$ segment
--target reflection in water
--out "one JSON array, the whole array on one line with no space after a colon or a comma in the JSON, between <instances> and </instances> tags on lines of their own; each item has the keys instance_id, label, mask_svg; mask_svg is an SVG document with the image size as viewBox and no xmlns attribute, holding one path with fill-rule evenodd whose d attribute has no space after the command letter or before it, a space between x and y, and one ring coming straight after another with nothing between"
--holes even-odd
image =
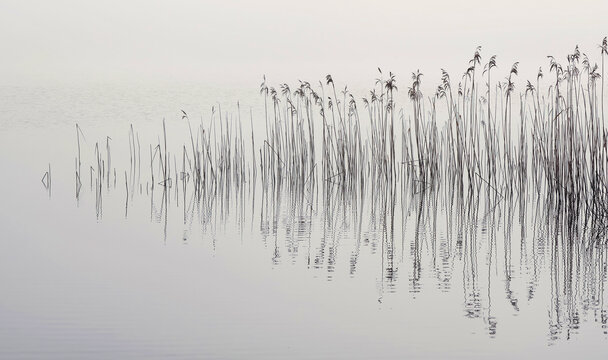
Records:
<instances>
[{"instance_id":1,"label":"reflection in water","mask_svg":"<svg viewBox=\"0 0 608 360\"><path fill-rule=\"evenodd\" d=\"M360 108L346 86L339 94L330 74L318 88L303 80L293 91L286 83L275 89L264 81L259 88L264 101L263 141L257 141L250 112L251 137L244 133L240 105L234 117L213 106L211 118L196 125L183 110L180 124L187 125L186 142L173 149L168 146L167 123L163 119L162 134L149 147L149 158L142 157L139 133L130 126L128 170L124 172L124 217L133 219L136 199L149 197L151 221L163 224L163 238L174 237L171 225L182 221L184 241L198 231L214 240L235 225L241 237L260 233L273 267L303 264L312 272L333 281L344 272L353 277L375 274L380 304L401 292L418 299L431 287L445 294L460 292L463 316L483 323L489 337L499 336L505 312L518 317L531 302L546 301L549 342L575 335L583 322L593 320L606 332L606 229L608 189L603 180L608 177L605 117L597 111L602 100L596 90L598 71L576 47L563 67L550 57L550 72L557 76L540 101L542 69L519 97L514 93L518 62L512 65L505 82L490 83L490 74L496 65L496 56L491 57L482 71L479 47L460 83L453 84L445 70L435 95L426 101L421 90L422 73L413 73L408 91L409 113L396 107L396 75L379 73L379 78ZM105 195L122 188L116 174L111 139L107 137L95 146L93 165L89 166L90 188L95 194L96 217L102 220ZM83 132L77 124L76 201L80 198L82 179L80 143ZM443 125L437 118L444 103ZM520 112L512 114L518 98Z\"/></svg>"},{"instance_id":2,"label":"reflection in water","mask_svg":"<svg viewBox=\"0 0 608 360\"><path fill-rule=\"evenodd\" d=\"M125 178L125 217L140 216L129 211L135 198L149 198L150 221L163 224L164 238L176 236L167 232L169 222L182 222L184 242L196 228L215 242L216 234L224 232L227 223L236 224L241 234L261 233L265 247L272 250L269 259L274 266L301 263L316 273L323 272L328 281L332 281L336 273L345 271L352 277L378 269L378 303L394 293L406 291L414 298L428 287L434 287L444 293L457 291L462 294L462 310L465 317L484 322L488 337L500 335L500 318L495 315L494 307L507 305L512 315L517 315L523 303L535 302L538 291L550 291L550 301L546 305L549 342L570 338L586 320L599 323L606 335L608 321L605 288L608 270L606 258L607 244L590 214L577 208L567 207L557 199L535 191L501 195L489 186L481 184L478 190L437 182L424 183L399 176L396 181L362 184L359 191L351 192L329 181L311 182L298 190L281 184L263 184L255 180L239 183L219 180L213 187L196 189L191 178L183 172L174 176L179 180L162 185L140 184L135 165ZM92 177L96 212L100 219L103 212L103 179ZM366 264L359 264L364 255Z\"/></svg>"}]
</instances>

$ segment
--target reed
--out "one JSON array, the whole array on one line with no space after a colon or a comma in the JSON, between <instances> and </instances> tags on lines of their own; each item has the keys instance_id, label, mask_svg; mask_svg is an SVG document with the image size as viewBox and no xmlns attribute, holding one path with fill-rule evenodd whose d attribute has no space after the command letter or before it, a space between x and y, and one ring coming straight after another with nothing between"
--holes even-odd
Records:
<instances>
[{"instance_id":1,"label":"reed","mask_svg":"<svg viewBox=\"0 0 608 360\"><path fill-rule=\"evenodd\" d=\"M604 122L604 57L608 52L605 37L600 47L601 69L576 47L563 65L550 55L548 64L553 80L543 85L544 73L540 67L535 80L524 81L519 89L516 84L519 63L515 62L506 72L500 69L495 55L483 62L481 47L477 47L456 88L446 70L441 70L441 81L433 95L425 97L422 86L423 73L413 72L407 92L409 102L400 106L397 102L398 87L396 74L378 71L379 75L366 97L359 99L345 86L339 86L330 74L315 86L304 80L293 87L285 82L273 88L264 76L259 90L264 102L263 134L260 140L254 131L257 120L251 109L248 121L242 119L239 102L235 115L223 112L220 106L214 106L209 117L195 125L185 111L181 110L181 120L188 124L188 133L175 136L172 170L166 122L156 143L149 143L149 175L144 180L151 192L158 183L167 191L180 182L184 197L190 181L193 194L199 201L209 194L239 192L255 181L259 170L261 187L268 193L279 193L284 189L312 200L319 189L325 194L340 190L347 201L357 201L361 191L371 188L389 192L397 185L416 193L440 186L451 186L476 193L487 187L499 200L522 195L530 188L560 200L565 210L584 206L597 216L608 216L604 203L608 192L606 181L608 152L606 128ZM129 165L127 191L133 198L138 187L142 193L140 138L131 124L129 131ZM106 157L102 159L97 143L94 150L97 164L90 166L91 188L104 177L108 189L111 168L115 162L112 158L110 137L106 137ZM77 123L76 192L78 198L80 178L82 130ZM250 140L245 134L245 126L250 126ZM181 151L181 171L176 159ZM42 182L50 182L50 170Z\"/></svg>"}]
</instances>

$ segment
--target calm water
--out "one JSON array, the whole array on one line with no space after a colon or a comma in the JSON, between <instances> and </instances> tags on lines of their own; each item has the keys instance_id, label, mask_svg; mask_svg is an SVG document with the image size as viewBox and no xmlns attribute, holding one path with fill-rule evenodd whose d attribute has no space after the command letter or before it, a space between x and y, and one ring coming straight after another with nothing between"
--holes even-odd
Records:
<instances>
[{"instance_id":1,"label":"calm water","mask_svg":"<svg viewBox=\"0 0 608 360\"><path fill-rule=\"evenodd\" d=\"M387 192L368 187L355 197L319 188L303 194L264 190L260 183L249 182L239 188L226 188L197 202L190 189L174 186L165 193L160 185L150 191L147 169L129 172L129 130L132 123L140 137L146 157L148 145L157 141L165 117L169 146L179 147L187 141L187 126L181 119L182 108L194 119L207 119L213 105L236 117L240 112L248 134L250 110L256 135L261 136L263 104L254 83L250 88L222 89L187 84L89 85L71 86L0 87L0 160L2 164L0 266L0 358L127 358L431 358L512 357L604 358L608 348L607 241L594 238L583 228L572 230L547 200L532 193L499 201L487 191L473 196L459 196L445 186L414 191L399 186ZM94 172L84 170L77 198L74 166L77 152L75 122L83 129L82 157L85 170L93 164L95 142L105 146L107 135L112 138L112 166L118 174L96 192ZM51 163L52 185L49 192L40 181Z\"/></svg>"}]
</instances>

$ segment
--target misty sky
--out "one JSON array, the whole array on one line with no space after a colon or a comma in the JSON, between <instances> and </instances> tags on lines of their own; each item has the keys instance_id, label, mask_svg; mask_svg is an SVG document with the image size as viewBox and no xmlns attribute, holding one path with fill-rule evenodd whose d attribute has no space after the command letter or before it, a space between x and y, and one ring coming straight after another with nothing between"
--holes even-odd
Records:
<instances>
[{"instance_id":1,"label":"misty sky","mask_svg":"<svg viewBox=\"0 0 608 360\"><path fill-rule=\"evenodd\" d=\"M457 74L462 73L477 45L482 45L484 59L496 53L504 71L515 61L521 61L522 76L535 73L538 67L547 65L546 55L554 55L562 60L577 44L599 62L597 45L608 32L608 1L444 1L428 0L416 2L400 1L266 1L0 1L0 42L2 49L0 60L0 77L5 84L58 81L177 81L258 83L263 73L276 82L300 79L318 80L328 73L346 80L374 79L378 66L395 72L403 78L419 68L429 80L438 77L441 66Z\"/></svg>"}]
</instances>

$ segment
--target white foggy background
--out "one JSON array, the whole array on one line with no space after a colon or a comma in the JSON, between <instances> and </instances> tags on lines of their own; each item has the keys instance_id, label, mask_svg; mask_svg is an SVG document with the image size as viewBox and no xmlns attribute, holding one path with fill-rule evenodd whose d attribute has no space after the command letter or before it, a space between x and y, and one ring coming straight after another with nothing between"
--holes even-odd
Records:
<instances>
[{"instance_id":1,"label":"white foggy background","mask_svg":"<svg viewBox=\"0 0 608 360\"><path fill-rule=\"evenodd\" d=\"M608 33L606 22L608 2L586 0L574 2L552 1L356 1L110 1L2 1L0 5L0 42L2 49L0 60L0 77L5 85L69 83L192 82L219 85L251 86L256 91L263 74L274 84L305 79L314 84L330 72L337 82L371 84L377 76L377 67L396 73L402 89L409 80L409 74L419 68L425 75L424 81L434 88L442 67L449 71L454 80L459 79L477 45L481 45L483 60L496 53L499 66L496 79L502 79L514 61L520 61L520 79L534 78L539 65L548 73L546 55L555 55L561 62L577 43L595 61L600 62L598 45Z\"/></svg>"},{"instance_id":2,"label":"white foggy background","mask_svg":"<svg viewBox=\"0 0 608 360\"><path fill-rule=\"evenodd\" d=\"M157 140L166 117L170 148L187 142L187 124L181 120L181 109L208 125L211 105L221 103L232 116L236 113L235 102L240 99L246 134L249 130L247 111L253 107L254 123L263 121L263 101L257 90L264 73L272 85L306 79L314 84L331 73L338 86L372 87L378 68L396 73L401 97L405 97L411 71L421 69L425 90L434 91L443 66L457 84L477 46L482 45L483 64L495 53L499 64L492 81L503 79L514 60L520 62L517 90L542 66L549 84L547 55L555 55L562 63L577 43L595 61L600 62L598 45L608 33L607 1L556 2L552 1L422 1L418 2L330 1L0 1L0 162L6 175L1 191L0 222L5 241L0 243L0 283L6 295L0 299L0 349L39 350L91 349L140 351L160 344L170 350L184 351L209 345L198 336L213 333L219 344L211 349L228 351L234 338L245 339L243 347L266 346L260 337L297 339L298 348L345 349L344 341L352 343L359 356L378 355L366 343L390 333L383 341L409 354L463 357L492 355L513 358L513 351L524 357L601 357L605 336L588 323L576 340L546 348L546 301L537 299L523 316L502 315L499 339L493 343L486 341L482 323L471 324L462 316L459 289L442 298L429 285L417 300L428 307L404 306L411 298L405 291L379 305L376 299L376 269L367 268L348 289L287 267L272 273L267 256L238 246L242 241L224 236L216 254L207 250L208 238L187 247L181 244L181 228L169 232L169 249L159 240L161 231L147 219L148 198L137 198L128 222L118 223L124 212L106 207L105 222L97 223L87 174L80 209L73 198L76 143L74 124L78 122L87 136L83 148L83 164L92 164L94 144L112 138L113 163L120 175L129 165L128 131L131 123L140 134L144 148ZM51 202L39 181L50 162L53 170L53 196ZM93 336L90 329L105 331L136 344ZM336 334L346 327L356 335L335 343ZM493 307L511 307L498 289ZM256 231L244 244L261 244ZM259 298L254 302L240 290L248 290ZM121 206L123 193L120 184L115 196ZM540 289L538 297L549 297L551 292ZM151 318L165 326L148 326ZM321 328L315 323L318 318L326 319ZM298 286L284 286L288 279ZM344 319L356 319L355 327ZM347 251L339 259L348 260Z\"/></svg>"}]
</instances>

